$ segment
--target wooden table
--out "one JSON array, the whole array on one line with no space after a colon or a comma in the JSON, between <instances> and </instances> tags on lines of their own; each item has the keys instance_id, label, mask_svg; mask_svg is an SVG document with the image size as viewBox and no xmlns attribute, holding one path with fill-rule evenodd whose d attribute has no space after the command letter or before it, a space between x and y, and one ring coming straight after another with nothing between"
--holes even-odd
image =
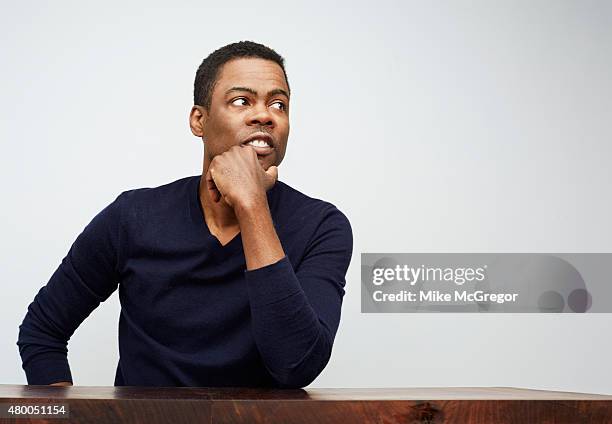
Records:
<instances>
[{"instance_id":1,"label":"wooden table","mask_svg":"<svg viewBox=\"0 0 612 424\"><path fill-rule=\"evenodd\" d=\"M144 387L64 387L0 385L0 402L5 412L10 405L45 406L50 410L52 406L66 405L70 418L25 418L0 418L0 422L24 423L143 423L147 424L166 423L316 423L374 423L381 424L404 423L515 423L519 424L540 423L565 423L572 424L595 423L612 423L612 396L509 388L423 388L282 390L242 388L166 388Z\"/></svg>"}]
</instances>

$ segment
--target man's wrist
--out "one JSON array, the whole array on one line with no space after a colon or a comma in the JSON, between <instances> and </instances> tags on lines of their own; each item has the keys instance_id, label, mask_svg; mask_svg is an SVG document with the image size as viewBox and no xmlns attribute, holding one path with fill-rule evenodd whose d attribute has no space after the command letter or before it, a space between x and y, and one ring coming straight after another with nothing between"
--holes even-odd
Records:
<instances>
[{"instance_id":1,"label":"man's wrist","mask_svg":"<svg viewBox=\"0 0 612 424\"><path fill-rule=\"evenodd\" d=\"M262 195L254 196L250 196L237 202L234 208L234 211L239 222L243 218L247 218L251 216L258 216L265 212L269 212L269 208L267 200L265 193Z\"/></svg>"},{"instance_id":2,"label":"man's wrist","mask_svg":"<svg viewBox=\"0 0 612 424\"><path fill-rule=\"evenodd\" d=\"M235 212L240 227L247 270L254 270L277 262L285 256L283 249L275 229L268 204L267 197L263 197L250 202L246 202L240 203L240 206L235 208Z\"/></svg>"}]
</instances>

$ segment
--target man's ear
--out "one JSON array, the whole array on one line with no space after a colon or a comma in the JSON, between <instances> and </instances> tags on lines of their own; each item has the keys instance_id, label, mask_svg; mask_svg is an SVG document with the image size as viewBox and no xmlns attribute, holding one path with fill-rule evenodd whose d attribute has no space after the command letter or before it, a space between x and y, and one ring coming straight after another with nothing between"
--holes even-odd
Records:
<instances>
[{"instance_id":1,"label":"man's ear","mask_svg":"<svg viewBox=\"0 0 612 424\"><path fill-rule=\"evenodd\" d=\"M202 106L198 105L194 105L191 110L189 117L189 122L191 131L195 136L200 137L204 137L204 130L206 122L208 118L208 111Z\"/></svg>"}]
</instances>

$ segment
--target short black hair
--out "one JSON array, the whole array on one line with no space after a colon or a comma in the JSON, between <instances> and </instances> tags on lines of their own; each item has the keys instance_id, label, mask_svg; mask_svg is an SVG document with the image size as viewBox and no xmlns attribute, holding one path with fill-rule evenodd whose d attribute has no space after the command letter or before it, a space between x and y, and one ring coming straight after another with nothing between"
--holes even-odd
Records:
<instances>
[{"instance_id":1,"label":"short black hair","mask_svg":"<svg viewBox=\"0 0 612 424\"><path fill-rule=\"evenodd\" d=\"M211 103L213 89L218 77L219 69L227 62L233 59L242 58L259 58L272 61L278 64L282 69L288 88L290 87L284 65L284 59L274 50L264 45L250 41L240 41L235 43L229 44L216 50L203 60L196 73L194 85L194 104L202 106L209 110Z\"/></svg>"}]
</instances>

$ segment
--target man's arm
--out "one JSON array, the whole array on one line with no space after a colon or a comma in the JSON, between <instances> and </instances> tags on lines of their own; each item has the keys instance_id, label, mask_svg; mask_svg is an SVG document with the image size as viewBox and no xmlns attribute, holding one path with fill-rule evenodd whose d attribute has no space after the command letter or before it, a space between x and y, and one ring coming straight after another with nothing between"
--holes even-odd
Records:
<instances>
[{"instance_id":1,"label":"man's arm","mask_svg":"<svg viewBox=\"0 0 612 424\"><path fill-rule=\"evenodd\" d=\"M283 250L272 221L265 193L272 176L276 181L276 168L264 173L253 151L247 148L235 147L215 159L211 165L208 182L212 179L221 196L232 206L239 222L247 268L245 275L249 292L254 339L267 369L281 387L298 388L310 384L320 373L329 361L335 336L339 323L345 277L352 255L352 234L349 222L343 214L331 205L321 212L320 224L299 269L295 270Z\"/></svg>"},{"instance_id":2,"label":"man's arm","mask_svg":"<svg viewBox=\"0 0 612 424\"><path fill-rule=\"evenodd\" d=\"M47 385L71 385L73 380L67 358L67 342L81 322L102 302L107 299L117 287L117 264L120 229L120 195L116 200L99 213L85 228L72 245L68 253L50 279L46 286L42 287L28 308L28 312L19 328L18 345L28 384Z\"/></svg>"},{"instance_id":3,"label":"man's arm","mask_svg":"<svg viewBox=\"0 0 612 424\"><path fill-rule=\"evenodd\" d=\"M295 270L286 256L277 262L245 273L251 306L251 316L254 339L267 369L282 388L300 388L308 385L320 374L329 361L335 336L339 325L346 273L352 255L352 234L349 222L341 212L332 206L321 212L321 223L299 267Z\"/></svg>"},{"instance_id":4,"label":"man's arm","mask_svg":"<svg viewBox=\"0 0 612 424\"><path fill-rule=\"evenodd\" d=\"M238 206L234 209L240 226L241 235L247 270L255 270L272 264L277 262L285 256L283 249L274 227L265 193L262 197L247 205L242 205Z\"/></svg>"},{"instance_id":5,"label":"man's arm","mask_svg":"<svg viewBox=\"0 0 612 424\"><path fill-rule=\"evenodd\" d=\"M242 237L247 270L257 269L276 262L285 256L283 249L274 228L267 201L266 193L275 183L278 177L278 171L276 166L271 166L265 171L259 163L255 150L248 146L235 146L222 154L215 157L211 163L207 172L206 181L210 196L214 202L218 202L222 199L233 209L239 224Z\"/></svg>"}]
</instances>

